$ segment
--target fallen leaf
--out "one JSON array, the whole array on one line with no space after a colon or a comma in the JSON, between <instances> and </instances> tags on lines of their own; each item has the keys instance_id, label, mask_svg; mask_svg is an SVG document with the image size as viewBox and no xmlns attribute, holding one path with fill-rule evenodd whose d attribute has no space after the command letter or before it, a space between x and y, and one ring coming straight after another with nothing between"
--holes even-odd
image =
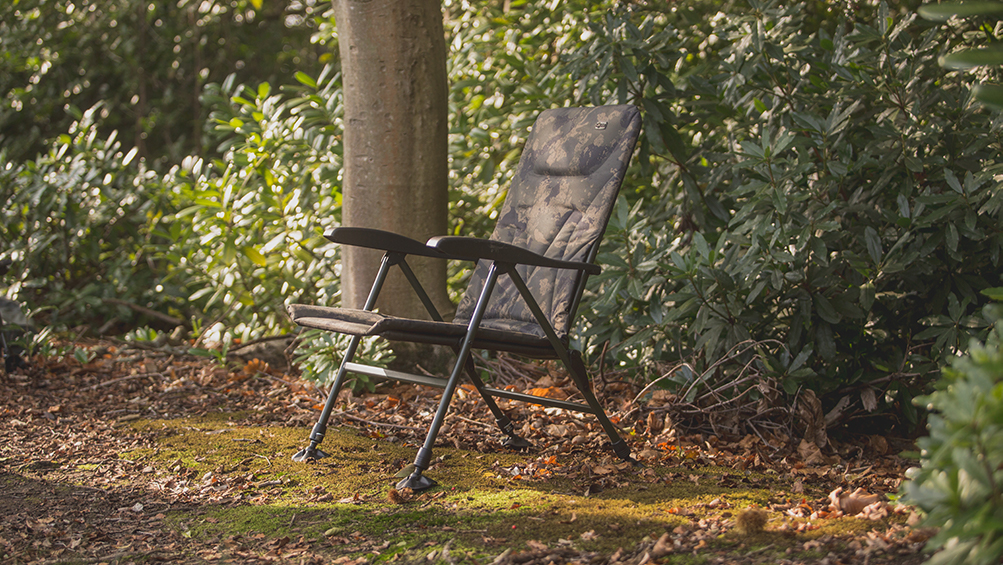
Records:
<instances>
[{"instance_id":1,"label":"fallen leaf","mask_svg":"<svg viewBox=\"0 0 1003 565\"><path fill-rule=\"evenodd\" d=\"M816 443L803 439L798 447L798 453L807 465L820 465L825 463L825 458Z\"/></svg>"},{"instance_id":2,"label":"fallen leaf","mask_svg":"<svg viewBox=\"0 0 1003 565\"><path fill-rule=\"evenodd\" d=\"M566 437L569 433L568 426L561 424L551 424L546 427L545 430L548 435L556 437Z\"/></svg>"},{"instance_id":3,"label":"fallen leaf","mask_svg":"<svg viewBox=\"0 0 1003 565\"><path fill-rule=\"evenodd\" d=\"M812 390L806 389L796 398L797 414L800 426L804 428L804 438L809 441L820 447L824 447L827 443L826 424L821 402Z\"/></svg>"},{"instance_id":4,"label":"fallen leaf","mask_svg":"<svg viewBox=\"0 0 1003 565\"><path fill-rule=\"evenodd\" d=\"M527 390L527 394L559 400L564 400L568 398L567 393L562 389L558 387L538 387Z\"/></svg>"},{"instance_id":5,"label":"fallen leaf","mask_svg":"<svg viewBox=\"0 0 1003 565\"><path fill-rule=\"evenodd\" d=\"M877 396L874 388L868 387L863 390L860 395L861 401L865 409L869 412L874 412L878 406Z\"/></svg>"},{"instance_id":6,"label":"fallen leaf","mask_svg":"<svg viewBox=\"0 0 1003 565\"><path fill-rule=\"evenodd\" d=\"M408 501L408 497L403 494L395 488L392 488L388 491L387 498L391 503L396 504L404 504Z\"/></svg>"},{"instance_id":7,"label":"fallen leaf","mask_svg":"<svg viewBox=\"0 0 1003 565\"><path fill-rule=\"evenodd\" d=\"M874 456L882 456L887 454L891 450L887 440L884 436L878 435L868 436L868 446L872 451Z\"/></svg>"},{"instance_id":8,"label":"fallen leaf","mask_svg":"<svg viewBox=\"0 0 1003 565\"><path fill-rule=\"evenodd\" d=\"M347 497L339 500L338 503L345 504L361 504L363 501L359 494L355 493L353 496Z\"/></svg>"},{"instance_id":9,"label":"fallen leaf","mask_svg":"<svg viewBox=\"0 0 1003 565\"><path fill-rule=\"evenodd\" d=\"M672 544L668 533L663 533L652 548L649 555L653 558L658 558L663 557L672 552Z\"/></svg>"},{"instance_id":10,"label":"fallen leaf","mask_svg":"<svg viewBox=\"0 0 1003 565\"><path fill-rule=\"evenodd\" d=\"M858 488L851 493L843 493L843 487L838 487L829 494L830 505L830 509L836 512L840 512L845 515L852 516L859 514L867 507L880 501L882 496L875 494L868 494L862 487Z\"/></svg>"},{"instance_id":11,"label":"fallen leaf","mask_svg":"<svg viewBox=\"0 0 1003 565\"><path fill-rule=\"evenodd\" d=\"M862 518L874 521L882 520L889 515L889 509L888 504L884 501L880 500L863 508L856 516Z\"/></svg>"},{"instance_id":12,"label":"fallen leaf","mask_svg":"<svg viewBox=\"0 0 1003 565\"><path fill-rule=\"evenodd\" d=\"M664 429L665 425L664 416L655 412L650 412L647 417L647 434L654 436L659 434Z\"/></svg>"}]
</instances>

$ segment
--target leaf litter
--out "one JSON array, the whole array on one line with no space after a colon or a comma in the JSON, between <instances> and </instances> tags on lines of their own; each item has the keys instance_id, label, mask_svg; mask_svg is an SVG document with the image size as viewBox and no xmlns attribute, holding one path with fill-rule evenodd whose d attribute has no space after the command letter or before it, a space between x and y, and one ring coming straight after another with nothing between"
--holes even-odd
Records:
<instances>
[{"instance_id":1,"label":"leaf litter","mask_svg":"<svg viewBox=\"0 0 1003 565\"><path fill-rule=\"evenodd\" d=\"M671 422L672 395L655 394L640 402L631 384L602 382L601 397L642 466L622 462L603 449L604 435L592 418L558 409L501 401L525 437L538 446L523 452L507 451L472 386L460 387L442 431L430 474L443 473L454 484L422 493L393 489L395 471L408 463L434 412L438 392L409 386L384 386L371 395L343 392L331 424L353 430L358 444L303 468L314 475L273 473L308 435L324 397L320 389L256 360L230 370L170 349L150 350L103 342L88 344L93 359L35 359L32 368L0 377L0 560L15 563L178 561L338 563L392 562L530 564L592 563L644 565L689 555L708 563L920 563L923 545L933 532L911 527L910 509L888 503L910 462L893 454L894 439L874 436L818 444L818 408L810 398L803 403L813 424L802 434L775 428L734 438L687 432ZM555 367L502 358L494 361L499 385L556 398L572 398L575 389ZM347 490L323 480L347 453L358 458L364 481ZM244 530L233 526L247 509L263 509L288 532ZM476 462L488 496L448 473L460 459ZM194 438L242 450L238 459L221 463L213 451L188 449ZM385 531L365 527L365 521L380 518L394 524ZM693 497L677 496L684 484L694 488ZM512 503L482 502L493 497L510 497ZM557 537L540 537L554 527Z\"/></svg>"}]
</instances>

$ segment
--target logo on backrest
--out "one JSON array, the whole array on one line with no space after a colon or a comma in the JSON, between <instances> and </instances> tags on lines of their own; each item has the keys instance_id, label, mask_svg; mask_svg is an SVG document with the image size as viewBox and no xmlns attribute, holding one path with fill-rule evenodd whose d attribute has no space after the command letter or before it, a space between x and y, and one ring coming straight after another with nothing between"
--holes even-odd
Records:
<instances>
[{"instance_id":1,"label":"logo on backrest","mask_svg":"<svg viewBox=\"0 0 1003 565\"><path fill-rule=\"evenodd\" d=\"M600 121L595 124L595 129L600 130L604 130L607 128L608 122L604 121Z\"/></svg>"}]
</instances>

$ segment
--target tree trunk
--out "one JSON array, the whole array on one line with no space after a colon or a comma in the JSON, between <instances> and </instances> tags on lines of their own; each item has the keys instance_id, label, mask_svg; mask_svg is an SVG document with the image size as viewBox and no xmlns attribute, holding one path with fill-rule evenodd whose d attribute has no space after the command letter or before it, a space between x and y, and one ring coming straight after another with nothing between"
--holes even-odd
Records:
<instances>
[{"instance_id":1,"label":"tree trunk","mask_svg":"<svg viewBox=\"0 0 1003 565\"><path fill-rule=\"evenodd\" d=\"M440 0L335 0L335 13L343 76L345 137L344 142L343 225L354 227L369 227L395 232L421 241L446 232L448 202L446 49ZM362 308L379 264L380 252L347 246L342 249L342 306ZM398 269L393 269L377 305L381 312L398 316L426 318L425 310ZM410 256L407 260L440 310L451 308L445 289L445 262Z\"/></svg>"}]
</instances>

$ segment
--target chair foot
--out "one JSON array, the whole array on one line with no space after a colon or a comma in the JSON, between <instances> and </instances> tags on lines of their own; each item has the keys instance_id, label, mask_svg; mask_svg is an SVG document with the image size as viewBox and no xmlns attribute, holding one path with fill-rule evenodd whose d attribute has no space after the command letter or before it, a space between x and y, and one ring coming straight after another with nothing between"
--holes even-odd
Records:
<instances>
[{"instance_id":1,"label":"chair foot","mask_svg":"<svg viewBox=\"0 0 1003 565\"><path fill-rule=\"evenodd\" d=\"M533 444L527 440L515 434L511 434L501 443L505 447L515 449L523 449L533 447Z\"/></svg>"},{"instance_id":2,"label":"chair foot","mask_svg":"<svg viewBox=\"0 0 1003 565\"><path fill-rule=\"evenodd\" d=\"M292 456L292 460L298 462L305 462L309 460L315 460L328 457L327 453L319 449L314 444L301 450Z\"/></svg>"},{"instance_id":3,"label":"chair foot","mask_svg":"<svg viewBox=\"0 0 1003 565\"><path fill-rule=\"evenodd\" d=\"M608 445L619 458L624 461L635 463L637 462L631 455L631 450L624 440L622 439L614 443Z\"/></svg>"},{"instance_id":4,"label":"chair foot","mask_svg":"<svg viewBox=\"0 0 1003 565\"><path fill-rule=\"evenodd\" d=\"M397 489L408 488L415 492L425 490L439 485L436 481L430 478L423 476L421 471L416 469L411 475L397 483L396 487Z\"/></svg>"}]
</instances>

